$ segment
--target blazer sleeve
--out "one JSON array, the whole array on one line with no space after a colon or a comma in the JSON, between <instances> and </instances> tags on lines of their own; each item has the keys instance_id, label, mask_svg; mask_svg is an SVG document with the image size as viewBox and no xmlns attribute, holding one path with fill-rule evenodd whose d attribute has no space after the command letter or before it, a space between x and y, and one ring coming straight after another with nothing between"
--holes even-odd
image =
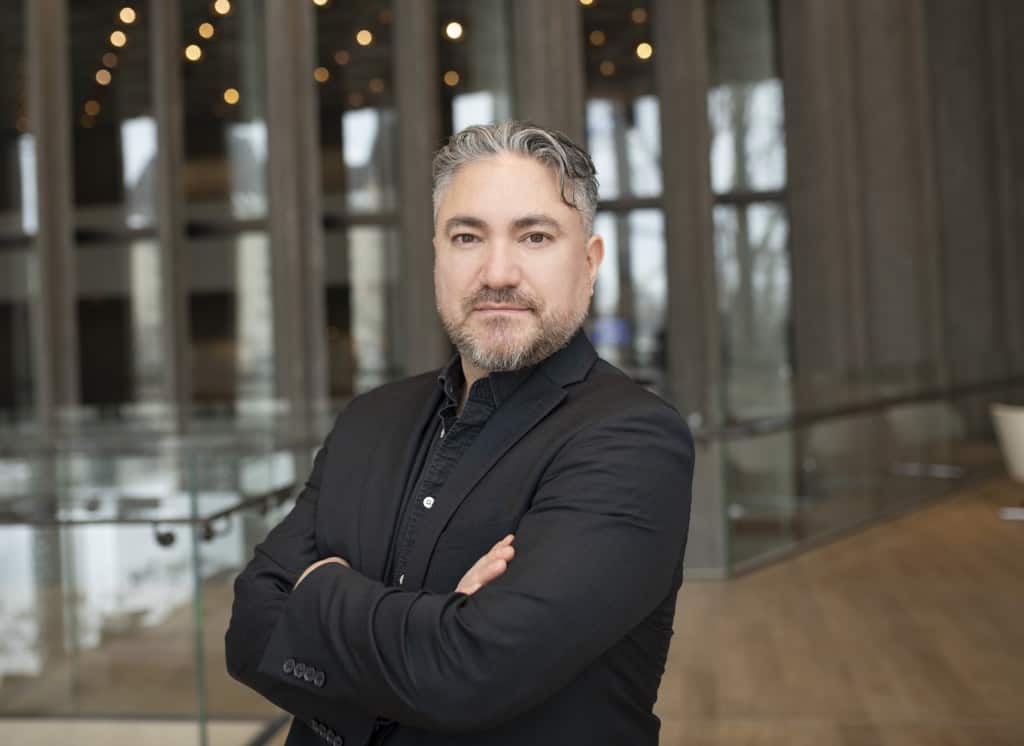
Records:
<instances>
[{"instance_id":1,"label":"blazer sleeve","mask_svg":"<svg viewBox=\"0 0 1024 746\"><path fill-rule=\"evenodd\" d=\"M255 556L235 581L231 619L225 637L226 664L230 675L262 695L274 704L318 730L330 728L352 743L365 743L373 729L375 718L357 705L339 701L316 686L316 667L310 666L311 687L296 686L296 680L305 682L305 677L296 677L293 659L286 678L270 676L258 669L270 635L283 618L292 587L304 569L322 557L316 545L315 530L316 507L324 463L330 441L330 436L315 457L312 471L292 510L255 549Z\"/></svg>"},{"instance_id":2,"label":"blazer sleeve","mask_svg":"<svg viewBox=\"0 0 1024 746\"><path fill-rule=\"evenodd\" d=\"M694 451L690 433L676 412L659 401L589 427L572 437L555 457L516 533L516 556L502 576L472 596L399 590L339 565L326 565L311 573L287 600L257 668L263 676L291 685L281 666L288 659L313 661L325 674L323 693L417 728L461 733L493 727L549 698L640 622L672 591L673 577L682 560L689 520Z\"/></svg>"}]
</instances>

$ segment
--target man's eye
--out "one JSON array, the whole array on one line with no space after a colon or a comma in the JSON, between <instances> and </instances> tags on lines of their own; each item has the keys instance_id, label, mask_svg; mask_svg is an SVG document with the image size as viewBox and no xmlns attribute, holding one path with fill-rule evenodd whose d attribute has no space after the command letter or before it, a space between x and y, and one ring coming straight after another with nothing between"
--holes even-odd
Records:
<instances>
[{"instance_id":1,"label":"man's eye","mask_svg":"<svg viewBox=\"0 0 1024 746\"><path fill-rule=\"evenodd\" d=\"M526 236L526 242L532 244L536 245L540 245L546 243L550 238L547 234L539 233L531 233Z\"/></svg>"},{"instance_id":2,"label":"man's eye","mask_svg":"<svg viewBox=\"0 0 1024 746\"><path fill-rule=\"evenodd\" d=\"M452 239L453 243L460 244L469 244L474 242L477 240L477 236L470 234L462 233L464 234L456 234Z\"/></svg>"}]
</instances>

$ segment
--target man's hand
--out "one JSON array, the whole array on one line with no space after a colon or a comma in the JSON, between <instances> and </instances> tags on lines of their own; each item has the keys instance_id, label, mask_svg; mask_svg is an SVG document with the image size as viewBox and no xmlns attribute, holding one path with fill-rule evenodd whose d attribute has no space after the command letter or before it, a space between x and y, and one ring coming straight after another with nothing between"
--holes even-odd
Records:
<instances>
[{"instance_id":1,"label":"man's hand","mask_svg":"<svg viewBox=\"0 0 1024 746\"><path fill-rule=\"evenodd\" d=\"M293 587L293 591L297 588L302 581L313 571L322 565L331 564L340 564L346 567L350 567L349 563L344 559L339 557L329 557L317 561L306 568L300 576Z\"/></svg>"},{"instance_id":2,"label":"man's hand","mask_svg":"<svg viewBox=\"0 0 1024 746\"><path fill-rule=\"evenodd\" d=\"M512 542L514 538L514 534L510 534L493 546L491 550L479 559L462 578L455 591L471 595L504 573L515 552Z\"/></svg>"}]
</instances>

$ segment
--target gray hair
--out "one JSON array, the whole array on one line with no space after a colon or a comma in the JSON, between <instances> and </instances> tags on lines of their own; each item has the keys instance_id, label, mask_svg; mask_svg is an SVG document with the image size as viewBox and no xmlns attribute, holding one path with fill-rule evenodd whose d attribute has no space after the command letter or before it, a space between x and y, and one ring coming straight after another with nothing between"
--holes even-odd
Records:
<instances>
[{"instance_id":1,"label":"gray hair","mask_svg":"<svg viewBox=\"0 0 1024 746\"><path fill-rule=\"evenodd\" d=\"M589 154L562 132L521 121L504 121L491 124L470 126L453 135L433 158L433 207L435 221L442 196L458 169L466 164L505 153L513 153L530 157L553 170L557 174L564 203L579 212L583 223L585 235L591 236L598 199L598 184L595 167Z\"/></svg>"}]
</instances>

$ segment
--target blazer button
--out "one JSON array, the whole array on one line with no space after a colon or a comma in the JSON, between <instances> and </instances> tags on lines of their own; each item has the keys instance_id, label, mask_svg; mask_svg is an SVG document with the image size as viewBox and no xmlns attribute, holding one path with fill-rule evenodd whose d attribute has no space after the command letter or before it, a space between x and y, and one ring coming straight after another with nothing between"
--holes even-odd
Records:
<instances>
[{"instance_id":1,"label":"blazer button","mask_svg":"<svg viewBox=\"0 0 1024 746\"><path fill-rule=\"evenodd\" d=\"M344 738L342 736L335 734L331 741L333 746L343 746L344 742Z\"/></svg>"},{"instance_id":2,"label":"blazer button","mask_svg":"<svg viewBox=\"0 0 1024 746\"><path fill-rule=\"evenodd\" d=\"M296 664L294 658L288 658L284 663L282 669L285 674L291 674L294 669Z\"/></svg>"},{"instance_id":3,"label":"blazer button","mask_svg":"<svg viewBox=\"0 0 1024 746\"><path fill-rule=\"evenodd\" d=\"M302 678L306 669L306 665L300 662L295 664L292 674L297 678Z\"/></svg>"},{"instance_id":4,"label":"blazer button","mask_svg":"<svg viewBox=\"0 0 1024 746\"><path fill-rule=\"evenodd\" d=\"M321 671L317 671L313 681L314 685L319 688L323 688L325 681L325 674Z\"/></svg>"},{"instance_id":5,"label":"blazer button","mask_svg":"<svg viewBox=\"0 0 1024 746\"><path fill-rule=\"evenodd\" d=\"M428 496L424 498L422 505L427 509L431 509L434 504L435 500L433 496Z\"/></svg>"},{"instance_id":6,"label":"blazer button","mask_svg":"<svg viewBox=\"0 0 1024 746\"><path fill-rule=\"evenodd\" d=\"M311 682L315 679L316 670L311 667L307 667L303 675L303 679L307 682Z\"/></svg>"}]
</instances>

